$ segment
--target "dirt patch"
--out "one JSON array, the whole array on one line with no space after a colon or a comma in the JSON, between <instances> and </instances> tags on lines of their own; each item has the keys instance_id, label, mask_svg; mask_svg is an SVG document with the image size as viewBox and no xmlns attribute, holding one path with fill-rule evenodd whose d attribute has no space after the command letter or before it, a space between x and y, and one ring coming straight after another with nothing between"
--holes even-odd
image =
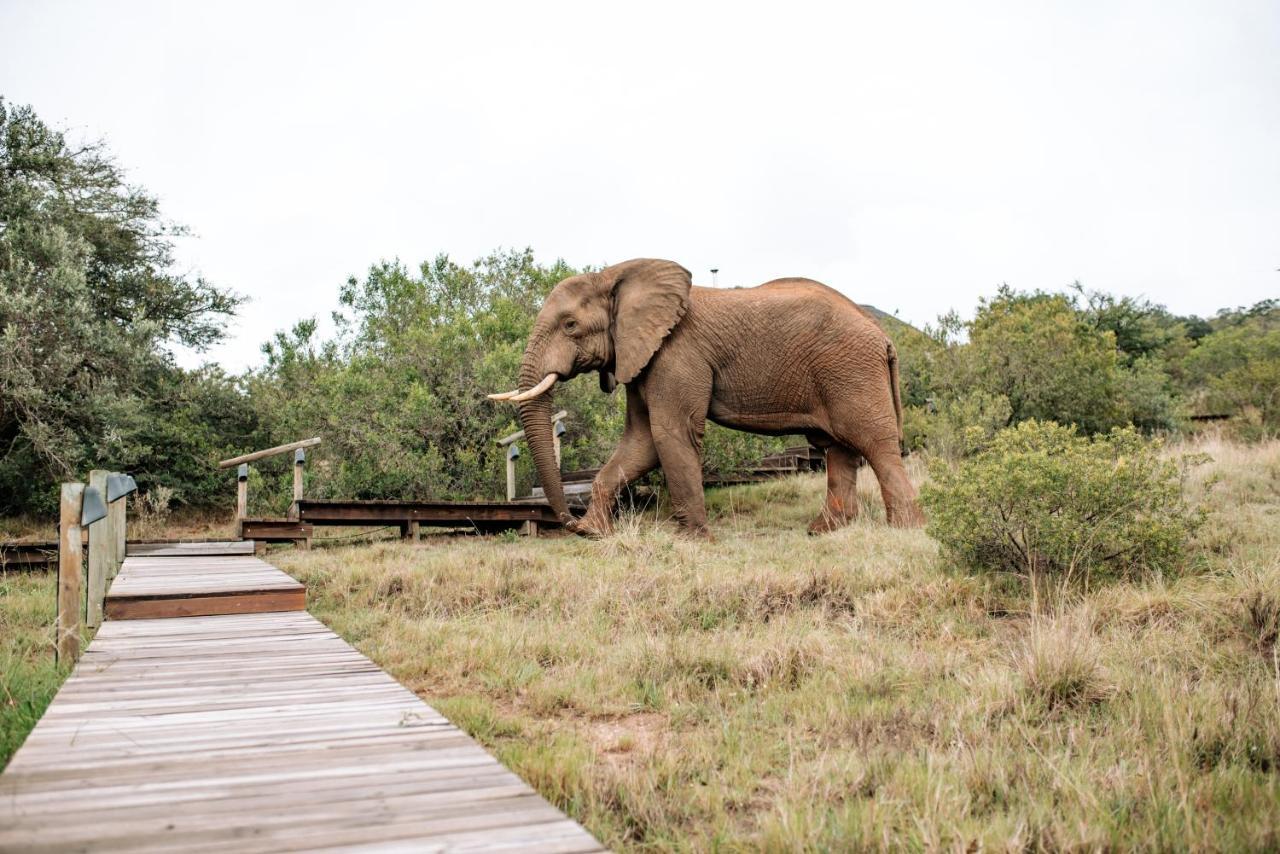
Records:
<instances>
[{"instance_id":1,"label":"dirt patch","mask_svg":"<svg viewBox=\"0 0 1280 854\"><path fill-rule=\"evenodd\" d=\"M582 735L597 747L601 759L615 766L626 765L651 754L658 743L666 735L667 721L663 715L651 711L610 718L584 719L577 722L577 727Z\"/></svg>"}]
</instances>

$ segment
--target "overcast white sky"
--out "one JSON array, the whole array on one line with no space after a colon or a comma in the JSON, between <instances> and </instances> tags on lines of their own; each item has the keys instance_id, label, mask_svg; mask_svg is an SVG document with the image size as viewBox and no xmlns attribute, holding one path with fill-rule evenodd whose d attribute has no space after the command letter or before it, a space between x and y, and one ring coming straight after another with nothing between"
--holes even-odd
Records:
<instances>
[{"instance_id":1,"label":"overcast white sky","mask_svg":"<svg viewBox=\"0 0 1280 854\"><path fill-rule=\"evenodd\" d=\"M260 362L260 342L303 316L329 317L341 282L384 257L415 264L442 251L466 262L500 246L532 246L540 258L584 265L650 255L678 260L709 285L708 268L720 267L720 285L751 285L782 275L807 275L918 324L952 307L967 313L1002 281L1020 288L1059 288L1078 278L1089 287L1150 297L1180 312L1206 313L1280 293L1280 2L1174 2L727 4L372 3L74 3L0 0L0 95L33 106L46 121L108 142L133 179L161 198L164 212L197 233L180 247L184 266L251 297L228 342L206 355L235 370Z\"/></svg>"}]
</instances>

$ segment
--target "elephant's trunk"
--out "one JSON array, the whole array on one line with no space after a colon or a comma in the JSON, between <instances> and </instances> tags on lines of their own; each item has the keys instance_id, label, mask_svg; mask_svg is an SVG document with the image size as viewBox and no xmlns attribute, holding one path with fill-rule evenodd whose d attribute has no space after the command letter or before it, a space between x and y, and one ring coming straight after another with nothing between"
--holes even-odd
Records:
<instances>
[{"instance_id":1,"label":"elephant's trunk","mask_svg":"<svg viewBox=\"0 0 1280 854\"><path fill-rule=\"evenodd\" d=\"M548 392L519 404L519 416L528 444L533 456L539 482L544 491L546 499L564 524L572 520L564 494L559 465L554 452L552 414L553 391ZM527 358L521 370L521 387L530 388L542 378L532 364L533 360Z\"/></svg>"}]
</instances>

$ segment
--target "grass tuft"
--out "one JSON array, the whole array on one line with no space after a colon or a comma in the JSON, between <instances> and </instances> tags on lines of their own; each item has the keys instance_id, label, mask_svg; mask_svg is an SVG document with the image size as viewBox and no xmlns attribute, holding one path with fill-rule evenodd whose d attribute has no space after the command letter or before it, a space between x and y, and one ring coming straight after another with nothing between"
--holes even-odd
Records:
<instances>
[{"instance_id":1,"label":"grass tuft","mask_svg":"<svg viewBox=\"0 0 1280 854\"><path fill-rule=\"evenodd\" d=\"M1102 662L1102 649L1093 632L1093 615L1084 610L1054 618L1035 617L1015 661L1022 679L1025 693L1050 711L1063 707L1076 708L1106 701L1114 689L1108 682Z\"/></svg>"}]
</instances>

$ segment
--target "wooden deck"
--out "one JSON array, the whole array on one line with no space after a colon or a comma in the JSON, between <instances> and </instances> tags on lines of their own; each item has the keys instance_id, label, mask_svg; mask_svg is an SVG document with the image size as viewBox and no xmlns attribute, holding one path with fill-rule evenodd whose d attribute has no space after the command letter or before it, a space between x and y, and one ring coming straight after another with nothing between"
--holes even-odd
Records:
<instances>
[{"instance_id":1,"label":"wooden deck","mask_svg":"<svg viewBox=\"0 0 1280 854\"><path fill-rule=\"evenodd\" d=\"M0 778L0 851L288 851L334 849L435 851L450 850L599 851L602 847L582 827L559 812L448 721L305 612L288 612L106 621L41 720ZM187 577L205 579L244 557L177 558L204 567ZM160 573L158 565L140 571L131 557L137 587Z\"/></svg>"}]
</instances>

